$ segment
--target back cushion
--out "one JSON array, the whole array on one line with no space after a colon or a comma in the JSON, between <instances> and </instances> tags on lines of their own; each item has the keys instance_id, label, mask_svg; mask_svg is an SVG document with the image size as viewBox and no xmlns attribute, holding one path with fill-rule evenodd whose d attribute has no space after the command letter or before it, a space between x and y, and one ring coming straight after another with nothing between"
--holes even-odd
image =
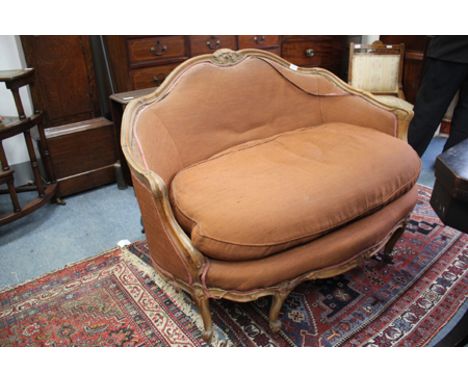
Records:
<instances>
[{"instance_id":1,"label":"back cushion","mask_svg":"<svg viewBox=\"0 0 468 382\"><path fill-rule=\"evenodd\" d=\"M167 181L180 169L230 147L254 139L262 138L298 128L320 124L321 120L318 97L311 97L285 79L267 62L251 57L236 65L225 67L221 67L205 62L189 67L175 82L165 98L148 106L138 117L136 131L149 167L160 175Z\"/></svg>"},{"instance_id":2,"label":"back cushion","mask_svg":"<svg viewBox=\"0 0 468 382\"><path fill-rule=\"evenodd\" d=\"M255 57L248 57L233 66L220 66L205 61L190 65L176 76L158 100L150 104L140 111L136 120L135 135L138 140L149 168L157 173L168 183L179 170L228 148L251 140L265 138L284 132L306 127L312 127L327 122L332 122L343 114L351 114L350 123L357 123L368 126L366 112L353 117L353 107L345 107L353 99L359 103L368 103L359 96L354 96L339 88L332 82L318 74L306 74L289 70L271 60Z\"/></svg>"}]
</instances>

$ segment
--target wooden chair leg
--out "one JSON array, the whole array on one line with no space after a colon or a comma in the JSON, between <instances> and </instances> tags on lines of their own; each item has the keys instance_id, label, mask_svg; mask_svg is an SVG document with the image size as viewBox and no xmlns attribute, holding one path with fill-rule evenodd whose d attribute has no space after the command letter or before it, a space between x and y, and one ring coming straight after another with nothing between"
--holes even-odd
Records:
<instances>
[{"instance_id":1,"label":"wooden chair leg","mask_svg":"<svg viewBox=\"0 0 468 382\"><path fill-rule=\"evenodd\" d=\"M396 243L401 236L405 230L406 224L404 224L404 225L400 227L395 231L386 244L384 248L383 254L381 257L382 261L385 263L393 264L393 260L391 254L393 250Z\"/></svg>"},{"instance_id":2,"label":"wooden chair leg","mask_svg":"<svg viewBox=\"0 0 468 382\"><path fill-rule=\"evenodd\" d=\"M194 298L197 305L200 311L203 320L204 326L203 338L208 344L211 340L213 335L212 319L210 310L209 305L209 299L202 290L196 290L194 294Z\"/></svg>"},{"instance_id":3,"label":"wooden chair leg","mask_svg":"<svg viewBox=\"0 0 468 382\"><path fill-rule=\"evenodd\" d=\"M21 206L20 206L16 191L14 185L13 180L11 180L7 182L7 185L12 203L14 212L18 212L21 211Z\"/></svg>"},{"instance_id":4,"label":"wooden chair leg","mask_svg":"<svg viewBox=\"0 0 468 382\"><path fill-rule=\"evenodd\" d=\"M269 317L269 325L272 332L275 333L279 331L281 327L281 321L278 319L281 308L290 291L281 291L283 292L278 292L272 296L272 303L270 308Z\"/></svg>"}]
</instances>

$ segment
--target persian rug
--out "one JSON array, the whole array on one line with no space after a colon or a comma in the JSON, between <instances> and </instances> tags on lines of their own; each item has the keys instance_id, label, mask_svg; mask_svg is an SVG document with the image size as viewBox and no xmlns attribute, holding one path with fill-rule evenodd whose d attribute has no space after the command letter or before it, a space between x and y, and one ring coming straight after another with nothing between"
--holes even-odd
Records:
<instances>
[{"instance_id":1,"label":"persian rug","mask_svg":"<svg viewBox=\"0 0 468 382\"><path fill-rule=\"evenodd\" d=\"M385 264L377 259L371 259L362 266L332 279L304 283L291 293L284 304L280 318L283 324L281 331L274 335L268 328L268 312L271 298L266 297L250 303L237 303L223 300L211 301L215 332L214 346L422 346L427 344L462 306L468 295L468 236L442 224L429 205L430 189L420 186L418 202L411 216L405 232L397 243L393 253L393 264ZM149 265L147 242L141 241L121 249L116 249L0 293L0 346L209 346L201 337L202 321L192 300L183 292L178 292L163 280Z\"/></svg>"}]
</instances>

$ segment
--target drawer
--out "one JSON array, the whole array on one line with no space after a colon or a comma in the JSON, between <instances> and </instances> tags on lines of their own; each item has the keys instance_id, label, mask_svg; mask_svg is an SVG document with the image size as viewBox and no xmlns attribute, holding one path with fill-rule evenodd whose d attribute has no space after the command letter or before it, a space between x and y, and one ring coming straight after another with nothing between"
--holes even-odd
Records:
<instances>
[{"instance_id":1,"label":"drawer","mask_svg":"<svg viewBox=\"0 0 468 382\"><path fill-rule=\"evenodd\" d=\"M192 56L200 55L201 54L212 53L217 50L223 48L227 48L231 49L236 50L237 48L236 36L190 36L190 43Z\"/></svg>"},{"instance_id":2,"label":"drawer","mask_svg":"<svg viewBox=\"0 0 468 382\"><path fill-rule=\"evenodd\" d=\"M319 66L336 72L342 65L344 49L340 41L332 39L324 39L320 41L306 40L287 41L283 42L282 51L283 58L292 63L301 66Z\"/></svg>"},{"instance_id":3,"label":"drawer","mask_svg":"<svg viewBox=\"0 0 468 382\"><path fill-rule=\"evenodd\" d=\"M186 57L185 41L184 36L159 36L157 37L147 37L127 40L128 48L128 52L130 64L134 64L151 61Z\"/></svg>"},{"instance_id":4,"label":"drawer","mask_svg":"<svg viewBox=\"0 0 468 382\"><path fill-rule=\"evenodd\" d=\"M162 65L151 67L139 69L132 70L130 74L132 85L134 90L152 87L156 87L160 85L173 69L179 65L179 63L173 63L175 64Z\"/></svg>"},{"instance_id":5,"label":"drawer","mask_svg":"<svg viewBox=\"0 0 468 382\"><path fill-rule=\"evenodd\" d=\"M239 35L239 49L250 48L258 48L262 49L263 48L274 47L279 46L280 42L280 36L276 35Z\"/></svg>"}]
</instances>

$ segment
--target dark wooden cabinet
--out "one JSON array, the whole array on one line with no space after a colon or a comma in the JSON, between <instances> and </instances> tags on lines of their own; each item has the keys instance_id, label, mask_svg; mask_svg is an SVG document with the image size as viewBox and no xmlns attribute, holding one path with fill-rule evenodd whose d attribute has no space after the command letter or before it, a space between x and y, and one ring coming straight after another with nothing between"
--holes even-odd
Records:
<instances>
[{"instance_id":1,"label":"dark wooden cabinet","mask_svg":"<svg viewBox=\"0 0 468 382\"><path fill-rule=\"evenodd\" d=\"M202 54L211 53L218 49L227 48L235 50L249 48L263 49L279 55L298 66L319 66L329 70L343 78L345 73L347 48L348 41L347 36L290 36L268 35L194 35L192 36L105 36L106 47L115 84L115 91L123 92L158 86L176 66L190 57Z\"/></svg>"},{"instance_id":2,"label":"dark wooden cabinet","mask_svg":"<svg viewBox=\"0 0 468 382\"><path fill-rule=\"evenodd\" d=\"M100 115L99 103L89 36L21 36L22 43L27 65L35 68L36 72L35 86L31 90L35 108L44 111L44 127L79 121L96 117Z\"/></svg>"},{"instance_id":3,"label":"dark wooden cabinet","mask_svg":"<svg viewBox=\"0 0 468 382\"><path fill-rule=\"evenodd\" d=\"M106 65L100 65L97 57L99 52L96 47L97 36L21 36L27 64L36 68L36 83L32 90L32 96L35 108L44 111L45 135L58 184L58 195L65 196L116 181L114 166L117 160L117 148L118 142L115 137L113 123L102 116L106 113L102 106L108 104L109 90L105 85L99 83L99 74ZM141 53L142 49L136 45L132 51L132 60L137 63L146 59Z\"/></svg>"}]
</instances>

